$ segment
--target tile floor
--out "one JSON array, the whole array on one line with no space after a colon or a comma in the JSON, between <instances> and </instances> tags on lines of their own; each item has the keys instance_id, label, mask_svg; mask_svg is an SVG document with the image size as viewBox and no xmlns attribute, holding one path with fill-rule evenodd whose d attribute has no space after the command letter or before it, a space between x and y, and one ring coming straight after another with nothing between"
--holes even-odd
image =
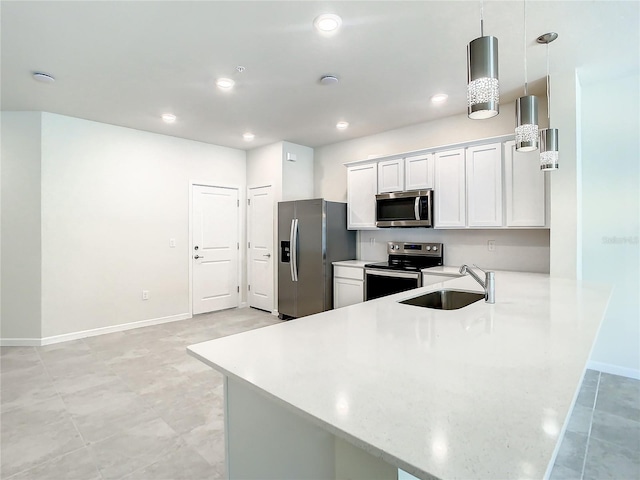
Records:
<instances>
[{"instance_id":1,"label":"tile floor","mask_svg":"<svg viewBox=\"0 0 640 480\"><path fill-rule=\"evenodd\" d=\"M0 478L4 480L97 480L101 479L156 480L193 480L223 478L224 474L224 443L221 375L184 353L187 345L277 323L277 317L254 309L238 309L197 316L189 320L142 328L41 347L4 347L0 349L0 454ZM597 479L640 480L640 382L588 370L552 473L552 480Z\"/></svg>"},{"instance_id":2,"label":"tile floor","mask_svg":"<svg viewBox=\"0 0 640 480\"><path fill-rule=\"evenodd\" d=\"M551 476L551 480L640 480L640 381L618 376L587 370L575 405L557 456Z\"/></svg>"},{"instance_id":3,"label":"tile floor","mask_svg":"<svg viewBox=\"0 0 640 480\"><path fill-rule=\"evenodd\" d=\"M2 347L0 359L0 479L15 480L180 479L191 480L224 478L224 452L222 376L184 352L188 345L280 322L277 317L255 309L236 309L196 316L192 319L66 342L43 347Z\"/></svg>"}]
</instances>

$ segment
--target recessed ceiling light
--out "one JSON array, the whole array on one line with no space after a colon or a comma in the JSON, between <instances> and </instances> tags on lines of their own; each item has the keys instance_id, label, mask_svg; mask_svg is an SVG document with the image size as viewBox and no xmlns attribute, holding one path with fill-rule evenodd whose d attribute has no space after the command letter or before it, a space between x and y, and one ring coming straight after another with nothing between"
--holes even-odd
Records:
<instances>
[{"instance_id":1,"label":"recessed ceiling light","mask_svg":"<svg viewBox=\"0 0 640 480\"><path fill-rule=\"evenodd\" d=\"M255 137L256 136L252 133L248 132L243 134L243 139L246 141L253 141Z\"/></svg>"},{"instance_id":2,"label":"recessed ceiling light","mask_svg":"<svg viewBox=\"0 0 640 480\"><path fill-rule=\"evenodd\" d=\"M36 72L34 73L33 74L33 78L38 81L40 82L47 83L53 83L55 82L55 78L51 75L41 72Z\"/></svg>"},{"instance_id":3,"label":"recessed ceiling light","mask_svg":"<svg viewBox=\"0 0 640 480\"><path fill-rule=\"evenodd\" d=\"M163 113L161 117L164 122L169 123L173 123L175 122L177 117L173 114L169 113Z\"/></svg>"},{"instance_id":4,"label":"recessed ceiling light","mask_svg":"<svg viewBox=\"0 0 640 480\"><path fill-rule=\"evenodd\" d=\"M442 103L446 101L448 97L448 95L443 93L439 93L432 96L431 99L432 103Z\"/></svg>"},{"instance_id":5,"label":"recessed ceiling light","mask_svg":"<svg viewBox=\"0 0 640 480\"><path fill-rule=\"evenodd\" d=\"M333 85L338 83L339 81L338 77L334 75L325 75L320 78L320 84L325 85Z\"/></svg>"},{"instance_id":6,"label":"recessed ceiling light","mask_svg":"<svg viewBox=\"0 0 640 480\"><path fill-rule=\"evenodd\" d=\"M232 80L228 78L219 78L216 82L216 84L220 89L227 90L231 89L234 85L236 83Z\"/></svg>"},{"instance_id":7,"label":"recessed ceiling light","mask_svg":"<svg viewBox=\"0 0 640 480\"><path fill-rule=\"evenodd\" d=\"M340 27L342 23L342 19L338 15L332 14L322 14L315 18L313 23L316 29L321 32L326 33L334 32Z\"/></svg>"},{"instance_id":8,"label":"recessed ceiling light","mask_svg":"<svg viewBox=\"0 0 640 480\"><path fill-rule=\"evenodd\" d=\"M348 128L349 124L349 123L345 121L341 121L336 124L336 128L342 130Z\"/></svg>"}]
</instances>

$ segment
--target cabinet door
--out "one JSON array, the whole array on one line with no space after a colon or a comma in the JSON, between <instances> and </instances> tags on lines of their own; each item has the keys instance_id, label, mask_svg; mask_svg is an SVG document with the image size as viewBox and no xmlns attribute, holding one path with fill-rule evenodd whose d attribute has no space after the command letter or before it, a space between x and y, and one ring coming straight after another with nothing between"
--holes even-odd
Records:
<instances>
[{"instance_id":1,"label":"cabinet door","mask_svg":"<svg viewBox=\"0 0 640 480\"><path fill-rule=\"evenodd\" d=\"M539 151L519 152L515 150L515 141L509 141L504 143L505 167L506 223L507 227L545 227L545 177L544 172L540 170Z\"/></svg>"},{"instance_id":2,"label":"cabinet door","mask_svg":"<svg viewBox=\"0 0 640 480\"><path fill-rule=\"evenodd\" d=\"M348 229L356 230L375 229L375 196L377 192L377 163L366 164L348 167L347 174L347 188L348 218L347 223Z\"/></svg>"},{"instance_id":3,"label":"cabinet door","mask_svg":"<svg viewBox=\"0 0 640 480\"><path fill-rule=\"evenodd\" d=\"M382 161L378 163L378 193L404 191L404 163L403 159L394 159L396 160Z\"/></svg>"},{"instance_id":4,"label":"cabinet door","mask_svg":"<svg viewBox=\"0 0 640 480\"><path fill-rule=\"evenodd\" d=\"M467 226L472 227L498 227L503 225L502 190L502 143L495 143L468 148L466 152L467 206Z\"/></svg>"},{"instance_id":5,"label":"cabinet door","mask_svg":"<svg viewBox=\"0 0 640 480\"><path fill-rule=\"evenodd\" d=\"M363 281L344 278L336 278L334 280L334 303L333 308L335 309L351 305L356 303L360 303L364 301Z\"/></svg>"},{"instance_id":6,"label":"cabinet door","mask_svg":"<svg viewBox=\"0 0 640 480\"><path fill-rule=\"evenodd\" d=\"M466 226L466 203L465 180L465 153L463 148L435 153L435 160L434 205L435 228L458 228Z\"/></svg>"},{"instance_id":7,"label":"cabinet door","mask_svg":"<svg viewBox=\"0 0 640 480\"><path fill-rule=\"evenodd\" d=\"M434 184L434 154L428 154L426 155L415 156L405 158L405 190L432 189Z\"/></svg>"}]
</instances>

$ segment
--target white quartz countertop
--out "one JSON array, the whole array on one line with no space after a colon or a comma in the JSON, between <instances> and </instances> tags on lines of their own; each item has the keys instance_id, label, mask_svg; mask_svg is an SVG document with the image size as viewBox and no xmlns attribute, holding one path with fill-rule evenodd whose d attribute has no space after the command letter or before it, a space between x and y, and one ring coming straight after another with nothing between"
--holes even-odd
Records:
<instances>
[{"instance_id":1,"label":"white quartz countertop","mask_svg":"<svg viewBox=\"0 0 640 480\"><path fill-rule=\"evenodd\" d=\"M364 268L365 265L370 263L374 263L374 261L368 260L370 261L364 260L346 260L344 261L339 261L333 262L334 267L335 266L342 266L353 267Z\"/></svg>"},{"instance_id":2,"label":"white quartz countertop","mask_svg":"<svg viewBox=\"0 0 640 480\"><path fill-rule=\"evenodd\" d=\"M188 352L225 374L246 382L309 420L394 465L421 478L460 479L513 479L544 478L571 407L610 295L610 288L551 278L543 274L496 272L496 303L492 305L480 301L459 310L443 311L401 304L397 301L443 287L438 284L191 346ZM481 291L476 282L468 276L447 281L446 288Z\"/></svg>"},{"instance_id":3,"label":"white quartz countertop","mask_svg":"<svg viewBox=\"0 0 640 480\"><path fill-rule=\"evenodd\" d=\"M435 267L431 267L423 269L422 272L428 274L433 275L437 275L459 277L463 276L459 272L460 267L446 266L439 266ZM478 271L481 277L483 276L481 272Z\"/></svg>"}]
</instances>

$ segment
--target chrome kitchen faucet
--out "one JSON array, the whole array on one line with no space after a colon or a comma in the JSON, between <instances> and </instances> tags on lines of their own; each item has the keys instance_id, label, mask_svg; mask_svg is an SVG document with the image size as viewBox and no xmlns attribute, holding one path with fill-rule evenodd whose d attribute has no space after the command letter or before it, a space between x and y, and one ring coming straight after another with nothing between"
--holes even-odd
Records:
<instances>
[{"instance_id":1,"label":"chrome kitchen faucet","mask_svg":"<svg viewBox=\"0 0 640 480\"><path fill-rule=\"evenodd\" d=\"M495 303L495 273L492 271L486 271L474 264L474 266L486 274L484 282L468 265L464 264L459 268L459 273L463 275L468 274L472 277L483 287L485 294L485 302L493 304Z\"/></svg>"}]
</instances>

